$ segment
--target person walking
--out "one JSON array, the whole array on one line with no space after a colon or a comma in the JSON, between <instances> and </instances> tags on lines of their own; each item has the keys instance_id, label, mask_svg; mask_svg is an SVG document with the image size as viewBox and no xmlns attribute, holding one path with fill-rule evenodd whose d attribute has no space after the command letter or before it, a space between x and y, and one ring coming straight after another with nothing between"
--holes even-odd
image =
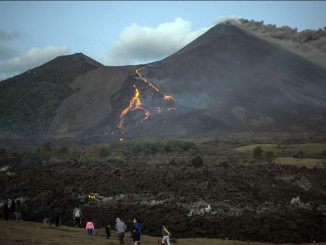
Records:
<instances>
[{"instance_id":1,"label":"person walking","mask_svg":"<svg viewBox=\"0 0 326 245\"><path fill-rule=\"evenodd\" d=\"M21 201L19 200L17 200L15 206L15 213L16 221L17 223L22 221L22 208Z\"/></svg>"},{"instance_id":2,"label":"person walking","mask_svg":"<svg viewBox=\"0 0 326 245\"><path fill-rule=\"evenodd\" d=\"M61 214L60 210L56 205L52 212L52 216L54 220L56 228L57 227L61 226L60 225L60 220Z\"/></svg>"},{"instance_id":3,"label":"person walking","mask_svg":"<svg viewBox=\"0 0 326 245\"><path fill-rule=\"evenodd\" d=\"M116 220L116 227L117 233L120 243L120 245L125 244L124 240L124 236L127 228L126 224L118 217Z\"/></svg>"},{"instance_id":4,"label":"person walking","mask_svg":"<svg viewBox=\"0 0 326 245\"><path fill-rule=\"evenodd\" d=\"M77 205L75 209L73 210L73 214L74 226L77 227L81 227L82 212L78 205Z\"/></svg>"},{"instance_id":5,"label":"person walking","mask_svg":"<svg viewBox=\"0 0 326 245\"><path fill-rule=\"evenodd\" d=\"M86 224L86 228L88 236L92 237L93 235L93 233L95 229L94 224L91 218L89 218Z\"/></svg>"},{"instance_id":6,"label":"person walking","mask_svg":"<svg viewBox=\"0 0 326 245\"><path fill-rule=\"evenodd\" d=\"M133 237L134 241L134 245L140 245L140 241L141 233L142 226L140 222L136 217L133 221L134 225L134 235Z\"/></svg>"},{"instance_id":7,"label":"person walking","mask_svg":"<svg viewBox=\"0 0 326 245\"><path fill-rule=\"evenodd\" d=\"M163 224L162 227L162 244L165 244L166 241L167 245L170 245L170 238L171 234L167 228L165 224Z\"/></svg>"}]
</instances>

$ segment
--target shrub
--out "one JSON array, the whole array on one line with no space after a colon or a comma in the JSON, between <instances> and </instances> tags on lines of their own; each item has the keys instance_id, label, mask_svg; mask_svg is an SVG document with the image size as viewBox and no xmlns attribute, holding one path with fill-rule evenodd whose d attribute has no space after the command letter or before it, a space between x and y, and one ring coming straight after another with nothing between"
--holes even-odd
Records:
<instances>
[{"instance_id":1,"label":"shrub","mask_svg":"<svg viewBox=\"0 0 326 245\"><path fill-rule=\"evenodd\" d=\"M204 165L202 158L199 156L196 157L191 160L191 165L196 168L198 168Z\"/></svg>"},{"instance_id":2,"label":"shrub","mask_svg":"<svg viewBox=\"0 0 326 245\"><path fill-rule=\"evenodd\" d=\"M254 150L254 154L253 152L254 158L259 159L261 159L263 152L264 152L262 148L260 147L256 147Z\"/></svg>"},{"instance_id":3,"label":"shrub","mask_svg":"<svg viewBox=\"0 0 326 245\"><path fill-rule=\"evenodd\" d=\"M304 158L304 152L301 150L299 151L292 157L302 159Z\"/></svg>"}]
</instances>

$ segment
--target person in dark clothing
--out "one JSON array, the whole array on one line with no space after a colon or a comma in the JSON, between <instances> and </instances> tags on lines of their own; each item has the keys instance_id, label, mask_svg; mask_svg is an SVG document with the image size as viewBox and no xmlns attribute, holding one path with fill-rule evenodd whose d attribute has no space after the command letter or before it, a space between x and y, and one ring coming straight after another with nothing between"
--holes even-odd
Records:
<instances>
[{"instance_id":1,"label":"person in dark clothing","mask_svg":"<svg viewBox=\"0 0 326 245\"><path fill-rule=\"evenodd\" d=\"M8 221L9 211L8 205L6 201L3 203L3 207L1 208L3 208L4 218L7 222Z\"/></svg>"},{"instance_id":2,"label":"person in dark clothing","mask_svg":"<svg viewBox=\"0 0 326 245\"><path fill-rule=\"evenodd\" d=\"M15 211L16 221L17 223L22 221L22 208L21 201L19 200L17 200L17 204L15 206Z\"/></svg>"},{"instance_id":3,"label":"person in dark clothing","mask_svg":"<svg viewBox=\"0 0 326 245\"><path fill-rule=\"evenodd\" d=\"M61 226L60 225L60 218L61 214L60 210L57 206L53 209L52 214L52 216L54 220L56 228L57 227Z\"/></svg>"},{"instance_id":4,"label":"person in dark clothing","mask_svg":"<svg viewBox=\"0 0 326 245\"><path fill-rule=\"evenodd\" d=\"M134 245L140 245L140 241L141 233L142 226L139 220L135 218L133 222L134 224L134 235L133 237L134 241Z\"/></svg>"},{"instance_id":5,"label":"person in dark clothing","mask_svg":"<svg viewBox=\"0 0 326 245\"><path fill-rule=\"evenodd\" d=\"M16 208L15 199L12 199L12 203L11 210L12 218L15 219L16 215L15 211L16 213Z\"/></svg>"},{"instance_id":6,"label":"person in dark clothing","mask_svg":"<svg viewBox=\"0 0 326 245\"><path fill-rule=\"evenodd\" d=\"M105 226L107 227L105 229L106 233L106 238L109 239L111 235L111 228L109 224Z\"/></svg>"}]
</instances>

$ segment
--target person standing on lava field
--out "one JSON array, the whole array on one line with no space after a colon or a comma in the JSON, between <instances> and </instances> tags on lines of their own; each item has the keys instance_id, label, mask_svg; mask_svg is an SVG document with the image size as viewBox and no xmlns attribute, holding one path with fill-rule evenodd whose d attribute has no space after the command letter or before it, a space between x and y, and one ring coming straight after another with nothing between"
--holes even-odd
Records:
<instances>
[{"instance_id":1,"label":"person standing on lava field","mask_svg":"<svg viewBox=\"0 0 326 245\"><path fill-rule=\"evenodd\" d=\"M13 201L10 199L7 200L8 212L8 218L11 219L12 217L12 205Z\"/></svg>"},{"instance_id":2,"label":"person standing on lava field","mask_svg":"<svg viewBox=\"0 0 326 245\"><path fill-rule=\"evenodd\" d=\"M3 210L4 218L7 222L8 221L9 211L9 210L8 206L7 201L4 201L2 208Z\"/></svg>"},{"instance_id":3,"label":"person standing on lava field","mask_svg":"<svg viewBox=\"0 0 326 245\"><path fill-rule=\"evenodd\" d=\"M78 205L77 205L75 209L74 208L73 212L74 226L77 227L81 227L82 212Z\"/></svg>"},{"instance_id":4,"label":"person standing on lava field","mask_svg":"<svg viewBox=\"0 0 326 245\"><path fill-rule=\"evenodd\" d=\"M60 225L60 220L61 214L60 210L56 205L52 212L52 216L54 220L56 228L57 227L61 226Z\"/></svg>"},{"instance_id":5,"label":"person standing on lava field","mask_svg":"<svg viewBox=\"0 0 326 245\"><path fill-rule=\"evenodd\" d=\"M126 224L118 217L116 220L116 227L117 233L120 243L120 245L125 244L124 240L124 236L127 228Z\"/></svg>"},{"instance_id":6,"label":"person standing on lava field","mask_svg":"<svg viewBox=\"0 0 326 245\"><path fill-rule=\"evenodd\" d=\"M86 224L86 228L88 236L92 237L93 235L93 234L95 227L93 222L91 218L89 218Z\"/></svg>"},{"instance_id":7,"label":"person standing on lava field","mask_svg":"<svg viewBox=\"0 0 326 245\"><path fill-rule=\"evenodd\" d=\"M22 221L22 208L21 201L19 200L17 200L17 203L15 205L15 211L16 221L17 223Z\"/></svg>"},{"instance_id":8,"label":"person standing on lava field","mask_svg":"<svg viewBox=\"0 0 326 245\"><path fill-rule=\"evenodd\" d=\"M170 238L171 234L167 228L165 224L163 224L162 227L162 244L165 244L166 241L167 245L170 245Z\"/></svg>"},{"instance_id":9,"label":"person standing on lava field","mask_svg":"<svg viewBox=\"0 0 326 245\"><path fill-rule=\"evenodd\" d=\"M134 235L133 237L134 241L134 245L140 245L140 241L141 233L142 226L138 219L135 218L133 221L134 225Z\"/></svg>"}]
</instances>

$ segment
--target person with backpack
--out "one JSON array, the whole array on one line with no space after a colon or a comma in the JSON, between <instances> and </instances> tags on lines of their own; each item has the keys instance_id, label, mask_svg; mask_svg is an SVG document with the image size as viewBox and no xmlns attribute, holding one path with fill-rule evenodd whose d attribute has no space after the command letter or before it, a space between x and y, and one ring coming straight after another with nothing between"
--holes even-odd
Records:
<instances>
[{"instance_id":1,"label":"person with backpack","mask_svg":"<svg viewBox=\"0 0 326 245\"><path fill-rule=\"evenodd\" d=\"M73 214L74 226L77 227L81 227L82 212L78 205L77 205L75 209L73 210Z\"/></svg>"},{"instance_id":2,"label":"person with backpack","mask_svg":"<svg viewBox=\"0 0 326 245\"><path fill-rule=\"evenodd\" d=\"M116 220L116 227L117 233L120 243L120 245L125 244L124 240L124 236L127 228L126 224L118 217Z\"/></svg>"},{"instance_id":3,"label":"person with backpack","mask_svg":"<svg viewBox=\"0 0 326 245\"><path fill-rule=\"evenodd\" d=\"M169 230L167 228L165 224L163 224L162 227L162 244L165 244L166 241L167 245L170 245L170 238L171 234Z\"/></svg>"}]
</instances>

